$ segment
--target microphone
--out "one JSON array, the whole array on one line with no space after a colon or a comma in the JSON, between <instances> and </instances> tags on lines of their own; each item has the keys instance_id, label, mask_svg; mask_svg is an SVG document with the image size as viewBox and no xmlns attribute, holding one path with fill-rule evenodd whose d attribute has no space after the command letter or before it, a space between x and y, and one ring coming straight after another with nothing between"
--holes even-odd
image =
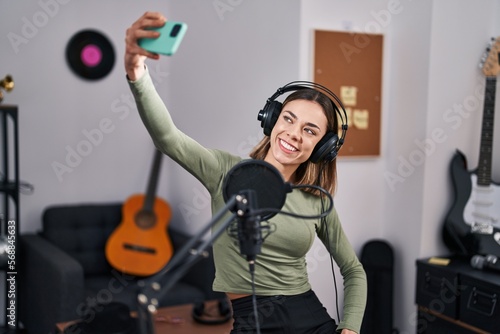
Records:
<instances>
[{"instance_id":1,"label":"microphone","mask_svg":"<svg viewBox=\"0 0 500 334\"><path fill-rule=\"evenodd\" d=\"M223 188L223 197L226 203L231 197L236 196L237 204L230 211L237 213L237 226L229 229L229 234L238 239L240 248L240 253L246 256L247 260L253 263L256 257L260 252L262 244L265 238L271 232L269 224L263 225L260 223L264 220L268 220L279 212L285 203L287 193L292 191L290 184L286 183L277 169L270 164L262 160L244 160L233 167L228 173L224 181ZM263 230L267 232L263 237Z\"/></svg>"},{"instance_id":2,"label":"microphone","mask_svg":"<svg viewBox=\"0 0 500 334\"><path fill-rule=\"evenodd\" d=\"M471 259L470 263L473 268L481 270L488 270L493 271L500 272L500 262L497 256L491 255L482 256L478 255L474 255Z\"/></svg>"},{"instance_id":3,"label":"microphone","mask_svg":"<svg viewBox=\"0 0 500 334\"><path fill-rule=\"evenodd\" d=\"M255 190L242 190L237 197L237 235L241 254L246 256L247 262L254 262L257 254L259 254L261 250L261 246L263 242L261 218L258 214L255 214L256 198L256 194Z\"/></svg>"}]
</instances>

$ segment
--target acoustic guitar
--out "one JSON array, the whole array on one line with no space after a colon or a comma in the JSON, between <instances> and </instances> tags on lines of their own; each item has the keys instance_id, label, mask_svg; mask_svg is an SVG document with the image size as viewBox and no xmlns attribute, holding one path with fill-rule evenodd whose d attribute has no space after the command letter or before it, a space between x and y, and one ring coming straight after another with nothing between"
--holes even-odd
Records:
<instances>
[{"instance_id":1,"label":"acoustic guitar","mask_svg":"<svg viewBox=\"0 0 500 334\"><path fill-rule=\"evenodd\" d=\"M112 266L121 272L138 276L150 276L160 271L167 263L173 255L173 249L167 229L171 216L171 209L168 203L155 195L160 167L163 154L156 150L146 193L133 195L127 199L122 208L122 221L112 233L107 241L105 251L107 259Z\"/></svg>"},{"instance_id":2,"label":"acoustic guitar","mask_svg":"<svg viewBox=\"0 0 500 334\"><path fill-rule=\"evenodd\" d=\"M500 71L500 36L497 40L493 39L486 51L481 63L482 72L486 77L486 82L478 167L470 173L467 169L467 161L465 155L457 150L450 164L450 170L455 193L455 198L452 206L446 217L443 232L445 245L463 255L470 255L479 254L500 256L500 185L491 179L492 164L495 100L497 76Z\"/></svg>"}]
</instances>

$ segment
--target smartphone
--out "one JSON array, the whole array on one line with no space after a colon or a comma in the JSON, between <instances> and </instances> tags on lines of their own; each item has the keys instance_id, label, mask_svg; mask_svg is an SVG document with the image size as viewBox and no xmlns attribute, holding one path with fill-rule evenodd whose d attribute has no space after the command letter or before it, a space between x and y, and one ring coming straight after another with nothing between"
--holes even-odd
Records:
<instances>
[{"instance_id":1,"label":"smartphone","mask_svg":"<svg viewBox=\"0 0 500 334\"><path fill-rule=\"evenodd\" d=\"M139 46L140 46L148 51L155 53L171 56L176 52L187 30L187 24L182 22L167 21L163 27L155 28L149 28L152 30L157 30L161 35L157 38L144 38L139 40Z\"/></svg>"}]
</instances>

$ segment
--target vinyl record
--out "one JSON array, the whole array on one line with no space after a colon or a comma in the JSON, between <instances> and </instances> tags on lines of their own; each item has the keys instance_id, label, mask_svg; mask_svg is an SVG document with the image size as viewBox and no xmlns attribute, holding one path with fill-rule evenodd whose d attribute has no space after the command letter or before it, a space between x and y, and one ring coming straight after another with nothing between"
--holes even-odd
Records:
<instances>
[{"instance_id":1,"label":"vinyl record","mask_svg":"<svg viewBox=\"0 0 500 334\"><path fill-rule=\"evenodd\" d=\"M111 72L115 62L115 53L112 45L108 39L102 34L93 30L82 30L73 36L68 43L66 50L66 58L69 65L73 72L79 76L86 79L93 80L101 79Z\"/></svg>"}]
</instances>

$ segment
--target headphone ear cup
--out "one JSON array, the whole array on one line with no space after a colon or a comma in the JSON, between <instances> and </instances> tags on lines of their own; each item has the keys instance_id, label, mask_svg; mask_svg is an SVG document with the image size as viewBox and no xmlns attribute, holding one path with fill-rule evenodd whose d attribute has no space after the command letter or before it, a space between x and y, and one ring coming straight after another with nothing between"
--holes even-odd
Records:
<instances>
[{"instance_id":1,"label":"headphone ear cup","mask_svg":"<svg viewBox=\"0 0 500 334\"><path fill-rule=\"evenodd\" d=\"M316 163L323 161L328 162L333 161L337 155L338 135L332 132L328 132L318 143L315 147L309 159L311 162Z\"/></svg>"},{"instance_id":2,"label":"headphone ear cup","mask_svg":"<svg viewBox=\"0 0 500 334\"><path fill-rule=\"evenodd\" d=\"M192 316L195 321L202 324L209 325L213 325L225 323L231 319L232 315L232 310L228 300L224 298L217 301L217 305L219 314L217 315L212 314L209 309L205 312L205 302L196 303L193 307L192 312Z\"/></svg>"},{"instance_id":3,"label":"headphone ear cup","mask_svg":"<svg viewBox=\"0 0 500 334\"><path fill-rule=\"evenodd\" d=\"M195 304L193 307L192 314L195 319L199 319L203 314L204 313L204 309L205 305L204 302L197 302L199 303L195 303Z\"/></svg>"},{"instance_id":4,"label":"headphone ear cup","mask_svg":"<svg viewBox=\"0 0 500 334\"><path fill-rule=\"evenodd\" d=\"M282 108L282 103L277 101L269 101L266 105L258 114L258 120L261 121L261 126L266 136L270 136L272 130L277 121Z\"/></svg>"},{"instance_id":5,"label":"headphone ear cup","mask_svg":"<svg viewBox=\"0 0 500 334\"><path fill-rule=\"evenodd\" d=\"M219 300L218 305L220 315L225 319L225 321L229 320L229 319L232 315L232 310L230 305L227 299L225 298Z\"/></svg>"}]
</instances>

